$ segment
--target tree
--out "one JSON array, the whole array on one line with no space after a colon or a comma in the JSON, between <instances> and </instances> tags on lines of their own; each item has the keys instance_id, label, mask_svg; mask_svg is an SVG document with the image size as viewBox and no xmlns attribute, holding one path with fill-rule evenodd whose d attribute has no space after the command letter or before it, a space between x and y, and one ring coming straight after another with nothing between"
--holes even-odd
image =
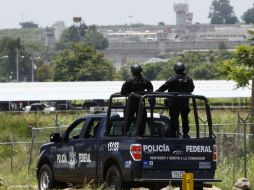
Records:
<instances>
[{"instance_id":1,"label":"tree","mask_svg":"<svg viewBox=\"0 0 254 190\"><path fill-rule=\"evenodd\" d=\"M161 21L161 22L158 23L158 26L165 26L165 23Z\"/></svg>"},{"instance_id":2,"label":"tree","mask_svg":"<svg viewBox=\"0 0 254 190\"><path fill-rule=\"evenodd\" d=\"M164 63L148 63L150 64L145 64L143 67L143 72L145 77L149 80L156 80L159 75L162 70L162 64Z\"/></svg>"},{"instance_id":3,"label":"tree","mask_svg":"<svg viewBox=\"0 0 254 190\"><path fill-rule=\"evenodd\" d=\"M128 79L130 76L130 69L131 65L127 63L127 65L126 63L123 67L122 65L120 72L119 70L119 80L124 80L124 81Z\"/></svg>"},{"instance_id":4,"label":"tree","mask_svg":"<svg viewBox=\"0 0 254 190\"><path fill-rule=\"evenodd\" d=\"M86 33L88 28L85 23L81 23L80 25L73 25L68 28L63 32L57 45L55 46L59 49L63 49L68 48L69 45L74 42L79 42L83 39L84 39Z\"/></svg>"},{"instance_id":5,"label":"tree","mask_svg":"<svg viewBox=\"0 0 254 190\"><path fill-rule=\"evenodd\" d=\"M242 17L242 18L245 22L247 24L253 24L254 22L254 8L251 8L249 9L245 12L244 13Z\"/></svg>"},{"instance_id":6,"label":"tree","mask_svg":"<svg viewBox=\"0 0 254 190\"><path fill-rule=\"evenodd\" d=\"M196 64L193 68L192 66L189 72L189 75L193 76L191 77L198 80L202 79L205 80L213 79L216 78L216 65L214 63L202 62L198 64Z\"/></svg>"},{"instance_id":7,"label":"tree","mask_svg":"<svg viewBox=\"0 0 254 190\"><path fill-rule=\"evenodd\" d=\"M225 43L226 42L222 41L218 43L218 49L221 50L225 50L227 48Z\"/></svg>"},{"instance_id":8,"label":"tree","mask_svg":"<svg viewBox=\"0 0 254 190\"><path fill-rule=\"evenodd\" d=\"M19 71L19 79L22 80L27 80L28 76L32 76L30 74L30 69L31 61L29 58L29 53L25 51L25 48L21 42L22 41L18 38L14 39L10 37L3 37L0 41L0 53L1 51L0 57L6 56L6 59L2 59L0 60L1 68L0 73L2 82L3 81L9 81L11 77L12 79L16 79L17 71L17 67L16 69L17 63L17 57L18 55Z\"/></svg>"},{"instance_id":9,"label":"tree","mask_svg":"<svg viewBox=\"0 0 254 190\"><path fill-rule=\"evenodd\" d=\"M234 13L233 8L230 4L229 0L213 0L212 5L211 3L209 15L208 17L211 19L211 24L234 24L238 22L238 20Z\"/></svg>"},{"instance_id":10,"label":"tree","mask_svg":"<svg viewBox=\"0 0 254 190\"><path fill-rule=\"evenodd\" d=\"M98 52L92 47L86 44L78 43L73 43L70 47L70 49L67 49L63 52L54 58L53 63L53 80L56 81L93 81L112 80L115 74L115 70L113 66L109 61L105 60L103 53Z\"/></svg>"},{"instance_id":11,"label":"tree","mask_svg":"<svg viewBox=\"0 0 254 190\"><path fill-rule=\"evenodd\" d=\"M58 45L57 43L57 48L60 49L65 49L69 47L71 43L75 42L86 43L94 47L99 50L102 50L108 47L108 42L106 38L100 33L97 31L96 26L93 25L88 27L83 23L78 26L74 25L65 30L61 36Z\"/></svg>"},{"instance_id":12,"label":"tree","mask_svg":"<svg viewBox=\"0 0 254 190\"><path fill-rule=\"evenodd\" d=\"M59 41L56 46L57 49L64 49L68 48L71 43L76 42L80 42L81 40L81 35L79 31L79 28L78 27L73 25L73 26L70 27L63 31L62 35L61 36Z\"/></svg>"},{"instance_id":13,"label":"tree","mask_svg":"<svg viewBox=\"0 0 254 190\"><path fill-rule=\"evenodd\" d=\"M84 38L84 42L88 44L93 46L94 47L98 50L102 50L107 48L108 46L108 41L102 34L98 32L95 26L90 26Z\"/></svg>"},{"instance_id":14,"label":"tree","mask_svg":"<svg viewBox=\"0 0 254 190\"><path fill-rule=\"evenodd\" d=\"M254 116L254 46L252 46L242 45L237 47L235 53L234 51L233 58L232 58L220 63L219 66L219 74L228 80L232 80L236 82L237 83L237 87L247 87L251 88L251 116L253 122ZM254 126L251 126L251 133L254 134ZM252 81L252 85L250 87L249 81L251 80Z\"/></svg>"},{"instance_id":15,"label":"tree","mask_svg":"<svg viewBox=\"0 0 254 190\"><path fill-rule=\"evenodd\" d=\"M198 52L185 52L181 54L170 54L163 57L169 59L165 62L158 62L154 63L142 64L143 71L143 75L150 80L165 80L174 75L174 64L178 62L183 62L186 66L186 72L194 79L212 80L213 79L221 79L221 76L218 75L218 67L216 63L219 61L223 61L227 59L231 59L233 54L224 49L216 51ZM123 65L118 73L118 80L126 80L129 76L130 72L130 68L133 63L128 62L127 64Z\"/></svg>"},{"instance_id":16,"label":"tree","mask_svg":"<svg viewBox=\"0 0 254 190\"><path fill-rule=\"evenodd\" d=\"M215 15L217 16L213 16L211 19L211 24L223 24L224 22L223 18L221 16Z\"/></svg>"},{"instance_id":17,"label":"tree","mask_svg":"<svg viewBox=\"0 0 254 190\"><path fill-rule=\"evenodd\" d=\"M37 68L36 73L36 81L44 82L45 81L50 81L52 78L52 67L48 64L43 64Z\"/></svg>"}]
</instances>

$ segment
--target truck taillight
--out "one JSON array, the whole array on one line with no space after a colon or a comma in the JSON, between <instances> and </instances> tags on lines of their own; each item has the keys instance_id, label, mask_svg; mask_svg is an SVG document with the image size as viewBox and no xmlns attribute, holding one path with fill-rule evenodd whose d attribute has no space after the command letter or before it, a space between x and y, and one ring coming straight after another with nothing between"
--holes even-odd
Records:
<instances>
[{"instance_id":1,"label":"truck taillight","mask_svg":"<svg viewBox=\"0 0 254 190\"><path fill-rule=\"evenodd\" d=\"M217 161L217 149L216 145L213 145L213 161Z\"/></svg>"},{"instance_id":2,"label":"truck taillight","mask_svg":"<svg viewBox=\"0 0 254 190\"><path fill-rule=\"evenodd\" d=\"M130 147L130 153L134 161L141 161L142 157L142 148L141 144L131 144Z\"/></svg>"}]
</instances>

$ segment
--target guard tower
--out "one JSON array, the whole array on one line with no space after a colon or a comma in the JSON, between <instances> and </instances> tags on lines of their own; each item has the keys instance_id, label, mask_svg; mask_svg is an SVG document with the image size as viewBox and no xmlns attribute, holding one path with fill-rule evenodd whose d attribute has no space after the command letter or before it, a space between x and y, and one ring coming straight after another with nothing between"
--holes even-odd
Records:
<instances>
[{"instance_id":1,"label":"guard tower","mask_svg":"<svg viewBox=\"0 0 254 190\"><path fill-rule=\"evenodd\" d=\"M160 51L160 54L163 55L166 53L166 45L167 37L168 33L164 31L160 31L162 32L158 32L157 35L158 43Z\"/></svg>"},{"instance_id":2,"label":"guard tower","mask_svg":"<svg viewBox=\"0 0 254 190\"><path fill-rule=\"evenodd\" d=\"M46 27L44 31L45 35L45 44L47 47L48 48L53 48L56 42L55 33L55 28L51 27Z\"/></svg>"},{"instance_id":3,"label":"guard tower","mask_svg":"<svg viewBox=\"0 0 254 190\"><path fill-rule=\"evenodd\" d=\"M175 4L174 5L174 9L176 13L176 33L181 34L186 34L187 30L186 32L188 26L192 25L193 13L189 12L189 7L187 3L177 3Z\"/></svg>"}]
</instances>

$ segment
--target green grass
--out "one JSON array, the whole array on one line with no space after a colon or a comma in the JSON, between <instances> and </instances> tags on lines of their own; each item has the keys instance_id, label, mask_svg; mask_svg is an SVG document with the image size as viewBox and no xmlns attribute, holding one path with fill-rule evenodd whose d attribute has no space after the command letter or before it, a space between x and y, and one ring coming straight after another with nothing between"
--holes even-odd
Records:
<instances>
[{"instance_id":1,"label":"green grass","mask_svg":"<svg viewBox=\"0 0 254 190\"><path fill-rule=\"evenodd\" d=\"M37 185L37 182L35 176L35 172L33 168L28 172L26 164L27 160L20 157L20 155L16 155L14 158L15 162L15 168L11 174L9 164L10 160L8 159L4 161L5 162L0 164L1 171L0 172L0 179L4 180L6 186L0 186L0 190L9 187L22 186L27 187L23 189L29 189ZM242 178L244 176L243 163L243 158L237 160L235 171L235 175L233 175L234 165L234 160L231 158L225 158L221 160L216 171L216 178L223 181L219 183L214 183L214 185L224 190L231 190L233 185L238 178ZM250 181L251 184L254 184L254 155L248 155L247 158L248 168L247 177ZM82 189L91 189L89 185Z\"/></svg>"},{"instance_id":2,"label":"green grass","mask_svg":"<svg viewBox=\"0 0 254 190\"><path fill-rule=\"evenodd\" d=\"M34 168L29 171L28 170L28 158L29 146L23 145L14 145L13 148L13 155L12 153L13 158L11 162L11 151L10 146L6 146L6 152L4 156L0 156L1 161L0 164L0 179L3 180L5 186L9 187L12 186L25 186L30 185L32 186L36 184L35 173ZM1 149L3 148L3 144L0 148ZM12 172L11 170L12 167Z\"/></svg>"},{"instance_id":3,"label":"green grass","mask_svg":"<svg viewBox=\"0 0 254 190\"><path fill-rule=\"evenodd\" d=\"M240 158L236 158L236 160L235 160L232 158L225 158L221 160L216 171L216 178L218 179L222 179L222 182L217 184L218 183L214 184L224 190L231 190L233 186L237 179L245 177L244 176L244 158L242 157ZM248 156L247 154L247 178L252 186L253 188L254 182L254 155L249 154Z\"/></svg>"},{"instance_id":4,"label":"green grass","mask_svg":"<svg viewBox=\"0 0 254 190\"><path fill-rule=\"evenodd\" d=\"M53 127L57 125L60 126L64 124L69 124L75 119L87 113L81 111L79 112L68 113L59 113L55 114L55 113L50 114L38 113L17 113L19 114L4 112L0 112L0 128L1 132L0 141L9 141L10 139L10 135L12 136L13 140L14 141L18 141L23 140L29 138L31 138L31 129L32 127L36 128L40 127Z\"/></svg>"},{"instance_id":5,"label":"green grass","mask_svg":"<svg viewBox=\"0 0 254 190\"><path fill-rule=\"evenodd\" d=\"M11 162L10 158L6 158L1 160L0 165L0 177L4 182L5 186L9 187L16 186L23 186L28 187L25 189L31 189L29 188L38 185L35 176L35 159L31 168L28 172L28 158L27 154L28 150L28 147L24 145L19 145L21 146L15 148L20 151L17 151L13 158L13 170L11 173L10 166ZM216 178L222 180L222 182L213 184L224 190L231 190L234 183L237 179L244 176L243 163L243 158L237 158L235 165L235 176L234 173L234 159L230 158L225 158L220 161L218 167L216 171ZM254 155L247 155L247 168L248 166L247 178L250 180L251 184L254 184ZM3 185L0 189L4 189L5 188ZM89 190L89 186L84 188Z\"/></svg>"}]
</instances>

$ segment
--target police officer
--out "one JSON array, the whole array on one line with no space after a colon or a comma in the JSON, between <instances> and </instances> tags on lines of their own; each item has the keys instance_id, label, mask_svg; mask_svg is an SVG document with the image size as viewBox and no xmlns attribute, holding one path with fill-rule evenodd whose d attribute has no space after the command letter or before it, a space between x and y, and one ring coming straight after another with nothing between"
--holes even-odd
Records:
<instances>
[{"instance_id":1,"label":"police officer","mask_svg":"<svg viewBox=\"0 0 254 190\"><path fill-rule=\"evenodd\" d=\"M131 69L132 77L130 78L122 85L121 92L122 95L129 95L131 92L140 93L147 91L153 92L153 86L151 82L143 77L141 73L142 73L142 68L140 65L136 64L132 66L131 65ZM124 124L124 132L125 134L128 132L132 122L133 122L134 117L135 113L137 117L139 107L139 103L140 99L132 96L129 96L127 104L127 107L125 115ZM146 116L146 112L144 112L143 116L143 120ZM141 134L143 129L141 129Z\"/></svg>"},{"instance_id":2,"label":"police officer","mask_svg":"<svg viewBox=\"0 0 254 190\"><path fill-rule=\"evenodd\" d=\"M189 138L188 131L189 133L189 124L188 115L190 111L189 104L189 99L187 98L174 98L176 99L169 100L169 112L171 119L171 125L170 136L172 137L176 137L179 132L179 121L178 119L180 113L181 115L182 121L183 137L185 138ZM166 89L169 92L192 93L195 87L193 83L193 80L184 72L185 70L185 66L183 63L179 62L174 65L175 76L174 76L170 78L157 90L155 91L160 92L164 92Z\"/></svg>"}]
</instances>

